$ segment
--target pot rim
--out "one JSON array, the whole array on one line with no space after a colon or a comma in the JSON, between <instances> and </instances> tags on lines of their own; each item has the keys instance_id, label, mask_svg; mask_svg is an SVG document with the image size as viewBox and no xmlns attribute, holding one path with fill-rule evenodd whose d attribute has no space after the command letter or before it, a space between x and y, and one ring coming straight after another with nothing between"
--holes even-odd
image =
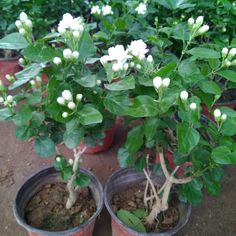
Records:
<instances>
[{"instance_id":1,"label":"pot rim","mask_svg":"<svg viewBox=\"0 0 236 236\"><path fill-rule=\"evenodd\" d=\"M16 56L8 58L0 57L0 62L7 61L18 61L20 57L20 55L19 55L17 56Z\"/></svg>"},{"instance_id":2,"label":"pot rim","mask_svg":"<svg viewBox=\"0 0 236 236\"><path fill-rule=\"evenodd\" d=\"M165 231L161 233L155 233L157 232L149 233L141 233L134 230L130 228L119 219L116 215L111 208L108 199L107 195L108 197L107 190L108 192L108 187L112 179L116 177L117 174L131 170L135 170L134 166L129 168L122 168L114 172L113 173L109 178L106 183L104 189L104 201L106 208L111 216L112 220L113 220L120 225L121 225L132 235L138 236L136 235L145 236L158 236L156 235L163 236L171 235L173 234L168 234L169 231ZM184 220L173 228L170 231L174 230L178 228L179 228L179 230L186 224L190 216L192 208L192 206L190 203L186 203L188 207L186 216Z\"/></svg>"},{"instance_id":3,"label":"pot rim","mask_svg":"<svg viewBox=\"0 0 236 236\"><path fill-rule=\"evenodd\" d=\"M97 176L90 171L85 169L86 168L80 168L81 172L88 175L94 179L96 183L97 187L97 188L102 191L99 191L101 195L101 204L99 204L98 203L96 212L85 222L82 224L76 227L71 228L67 230L61 231L48 231L39 229L32 226L26 223L26 221L19 215L16 202L19 193L24 185L25 185L32 180L31 179L46 172L50 170L52 170L58 173L60 173L59 172L55 170L55 168L51 166L51 167L44 168L39 171L36 173L31 175L18 189L16 194L15 195L13 205L13 213L16 220L19 225L20 225L28 231L36 233L41 235L50 236L65 235L69 235L79 231L83 229L91 223L96 220L97 216L101 213L102 210L104 205L104 200L103 202L104 197L104 193L102 185Z\"/></svg>"}]
</instances>

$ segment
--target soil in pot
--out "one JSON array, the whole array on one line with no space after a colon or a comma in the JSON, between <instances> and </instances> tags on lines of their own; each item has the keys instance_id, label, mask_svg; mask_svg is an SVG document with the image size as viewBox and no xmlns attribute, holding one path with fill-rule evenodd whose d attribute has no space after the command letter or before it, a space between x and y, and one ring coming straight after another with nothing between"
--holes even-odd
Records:
<instances>
[{"instance_id":1,"label":"soil in pot","mask_svg":"<svg viewBox=\"0 0 236 236\"><path fill-rule=\"evenodd\" d=\"M67 210L65 207L68 195L65 183L57 182L58 183L48 184L44 185L31 199L28 203L25 209L25 218L27 223L32 226L36 228L48 231L63 231L71 228L76 227L88 220L96 211L96 203L89 188L81 188L79 192L78 198L75 204L71 209Z\"/></svg>"},{"instance_id":2,"label":"soil in pot","mask_svg":"<svg viewBox=\"0 0 236 236\"><path fill-rule=\"evenodd\" d=\"M138 210L144 210L145 208L143 199L145 188L145 182L141 183L135 184L129 186L125 189L120 191L112 196L112 207L114 212L116 213L121 209L123 209L133 213ZM179 223L180 217L180 212L178 208L178 200L177 196L173 195L169 203L169 208L164 212L160 213L153 225L146 225L143 218L142 221L145 227L146 231L146 232L151 233L158 233L169 230L173 228Z\"/></svg>"}]
</instances>

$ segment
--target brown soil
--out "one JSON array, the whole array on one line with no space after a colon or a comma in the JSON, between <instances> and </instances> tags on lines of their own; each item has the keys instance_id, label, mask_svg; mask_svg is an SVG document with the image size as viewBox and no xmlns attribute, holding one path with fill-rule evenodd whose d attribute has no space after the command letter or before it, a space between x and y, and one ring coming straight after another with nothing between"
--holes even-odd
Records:
<instances>
[{"instance_id":1,"label":"brown soil","mask_svg":"<svg viewBox=\"0 0 236 236\"><path fill-rule=\"evenodd\" d=\"M65 207L68 195L66 188L66 183L57 183L44 185L40 191L33 196L26 207L25 212L25 218L28 224L36 228L37 228L49 231L61 231L76 227L88 220L96 211L96 203L92 196L89 188L81 188L78 197L78 199L75 204L71 209L67 210Z\"/></svg>"},{"instance_id":2,"label":"brown soil","mask_svg":"<svg viewBox=\"0 0 236 236\"><path fill-rule=\"evenodd\" d=\"M121 209L124 209L131 212L137 209L145 209L143 199L145 186L145 182L140 184L136 184L128 187L124 190L123 191L119 191L119 193L114 194L112 198L112 207L114 212L116 212ZM179 221L179 217L180 215L179 210L177 206L178 201L176 197L173 197L169 204L169 209L164 212L160 213L153 225L147 225L143 219L143 221L147 232L160 232L165 231L171 229L177 225Z\"/></svg>"}]
</instances>

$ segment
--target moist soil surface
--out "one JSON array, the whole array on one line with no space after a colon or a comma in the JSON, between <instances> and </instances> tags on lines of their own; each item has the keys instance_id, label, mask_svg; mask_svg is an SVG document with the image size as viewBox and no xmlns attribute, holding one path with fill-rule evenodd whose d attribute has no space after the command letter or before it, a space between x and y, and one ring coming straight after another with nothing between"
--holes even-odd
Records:
<instances>
[{"instance_id":1,"label":"moist soil surface","mask_svg":"<svg viewBox=\"0 0 236 236\"><path fill-rule=\"evenodd\" d=\"M36 228L48 231L61 231L76 227L88 220L96 211L96 203L89 188L81 188L79 192L78 198L76 202L72 208L67 210L65 207L68 196L68 194L65 183L58 183L52 184L47 184L42 187L31 199L27 205L25 209L25 218L28 224Z\"/></svg>"},{"instance_id":2,"label":"moist soil surface","mask_svg":"<svg viewBox=\"0 0 236 236\"><path fill-rule=\"evenodd\" d=\"M121 209L124 209L130 212L132 212L138 209L145 209L143 198L144 198L145 182L129 186L125 189L118 192L120 193L115 193L112 197L112 207L114 212L116 212ZM142 219L142 223L143 222L146 229L146 232L160 232L172 229L174 227L178 224L180 215L178 207L178 199L175 197L173 197L169 204L169 208L166 211L159 214L156 221L151 225L146 224L144 219Z\"/></svg>"}]
</instances>

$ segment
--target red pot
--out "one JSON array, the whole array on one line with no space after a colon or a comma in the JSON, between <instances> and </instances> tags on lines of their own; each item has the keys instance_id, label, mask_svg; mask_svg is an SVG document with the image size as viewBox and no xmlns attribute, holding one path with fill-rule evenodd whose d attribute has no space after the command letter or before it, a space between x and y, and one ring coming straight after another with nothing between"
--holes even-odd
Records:
<instances>
[{"instance_id":1,"label":"red pot","mask_svg":"<svg viewBox=\"0 0 236 236\"><path fill-rule=\"evenodd\" d=\"M115 126L114 124L111 128L105 131L105 137L102 142L103 142L102 145L98 144L96 146L92 147L88 147L86 146L84 142L81 142L79 146L82 150L85 147L87 147L85 151L84 153L89 154L93 154L101 152L106 151L110 148L113 142L115 131Z\"/></svg>"},{"instance_id":2,"label":"red pot","mask_svg":"<svg viewBox=\"0 0 236 236\"><path fill-rule=\"evenodd\" d=\"M8 74L11 75L13 75L21 70L21 68L18 63L18 57L14 58L12 58L6 59L4 58L0 59L0 79L6 87L7 86L11 83L4 77Z\"/></svg>"},{"instance_id":3,"label":"red pot","mask_svg":"<svg viewBox=\"0 0 236 236\"><path fill-rule=\"evenodd\" d=\"M168 165L173 171L176 167L176 164L174 163L173 156L173 152L172 152L169 150L165 150L164 152L164 156L168 161ZM176 173L181 177L184 177L184 172L185 168L192 165L192 162L186 162L181 165ZM156 163L160 163L160 158L158 154L156 156Z\"/></svg>"}]
</instances>

